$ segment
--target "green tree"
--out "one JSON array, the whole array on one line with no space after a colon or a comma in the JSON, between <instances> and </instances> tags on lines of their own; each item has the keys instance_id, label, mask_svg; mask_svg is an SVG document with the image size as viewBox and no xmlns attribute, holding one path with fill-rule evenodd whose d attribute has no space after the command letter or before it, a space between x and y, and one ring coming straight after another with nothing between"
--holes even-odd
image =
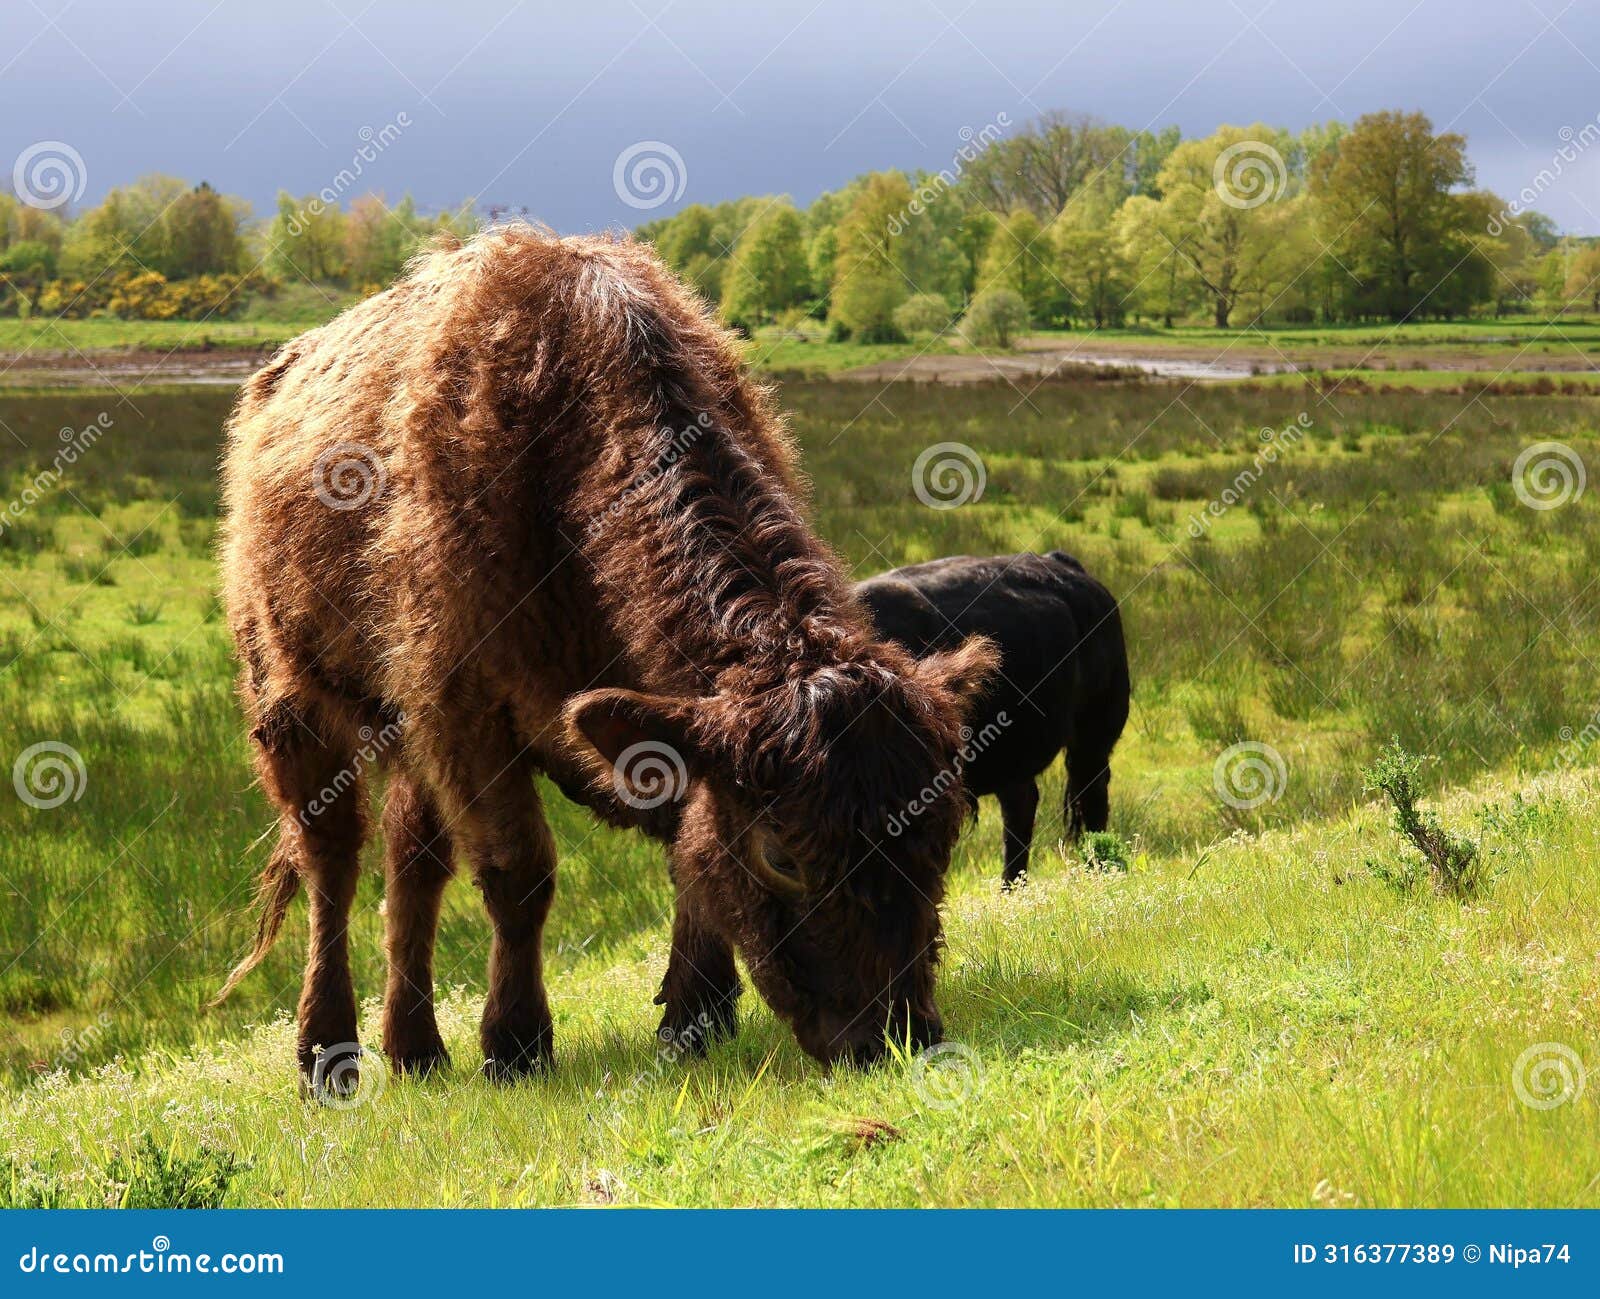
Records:
<instances>
[{"instance_id":1,"label":"green tree","mask_svg":"<svg viewBox=\"0 0 1600 1299\"><path fill-rule=\"evenodd\" d=\"M1077 319L1091 322L1097 328L1121 322L1134 284L1132 266L1113 227L1115 206L1108 191L1089 187L1068 205L1051 229L1057 260L1057 279L1069 295L1071 315Z\"/></svg>"},{"instance_id":2,"label":"green tree","mask_svg":"<svg viewBox=\"0 0 1600 1299\"><path fill-rule=\"evenodd\" d=\"M1455 133L1436 134L1425 114L1387 111L1362 116L1333 149L1320 155L1311 173L1311 190L1324 236L1354 279L1349 306L1356 314L1381 314L1397 321L1424 309L1470 249L1465 224L1473 214L1453 197L1452 191L1472 180L1463 137Z\"/></svg>"},{"instance_id":3,"label":"green tree","mask_svg":"<svg viewBox=\"0 0 1600 1299\"><path fill-rule=\"evenodd\" d=\"M347 217L341 208L313 195L297 200L286 192L280 192L275 216L267 232L267 266L279 278L299 278L315 283L343 280L348 271Z\"/></svg>"},{"instance_id":4,"label":"green tree","mask_svg":"<svg viewBox=\"0 0 1600 1299\"><path fill-rule=\"evenodd\" d=\"M781 311L804 302L809 295L811 283L803 220L792 204L784 201L772 204L747 227L737 242L723 277L721 311L725 320L749 328L765 322Z\"/></svg>"},{"instance_id":5,"label":"green tree","mask_svg":"<svg viewBox=\"0 0 1600 1299\"><path fill-rule=\"evenodd\" d=\"M908 211L912 196L907 179L898 171L870 174L838 226L838 249L831 295L831 318L839 334L863 341L893 340L899 337L893 313L909 294L909 284L898 260L904 251L899 245L904 237L891 234L892 225Z\"/></svg>"},{"instance_id":6,"label":"green tree","mask_svg":"<svg viewBox=\"0 0 1600 1299\"><path fill-rule=\"evenodd\" d=\"M1127 194L1137 173L1135 139L1126 128L1108 125L1091 116L1047 112L1009 136L997 139L967 165L960 186L984 206L1000 213L1026 209L1042 222L1053 220L1084 184L1103 179L1111 181L1119 199ZM1166 133L1147 144L1147 157L1160 150L1171 136Z\"/></svg>"},{"instance_id":7,"label":"green tree","mask_svg":"<svg viewBox=\"0 0 1600 1299\"><path fill-rule=\"evenodd\" d=\"M204 182L174 199L162 213L158 226L160 233L158 250L147 265L172 280L210 274L234 273L244 269L242 230L249 213L243 202L223 196Z\"/></svg>"},{"instance_id":8,"label":"green tree","mask_svg":"<svg viewBox=\"0 0 1600 1299\"><path fill-rule=\"evenodd\" d=\"M1225 126L1206 139L1184 142L1172 152L1157 179L1162 196L1155 208L1139 206L1123 232L1135 242L1129 253L1141 266L1160 266L1168 256L1176 258L1174 274L1183 280L1182 295L1201 296L1210 304L1214 325L1226 329L1241 303L1263 310L1307 264L1310 254L1295 235L1302 225L1299 201L1288 198L1288 178L1281 133L1259 123L1250 127Z\"/></svg>"},{"instance_id":9,"label":"green tree","mask_svg":"<svg viewBox=\"0 0 1600 1299\"><path fill-rule=\"evenodd\" d=\"M0 251L0 285L10 290L16 297L22 315L31 315L45 284L56 274L58 253L56 249L41 241L25 240L12 243Z\"/></svg>"},{"instance_id":10,"label":"green tree","mask_svg":"<svg viewBox=\"0 0 1600 1299\"><path fill-rule=\"evenodd\" d=\"M1056 252L1041 223L1029 208L1021 208L997 223L986 250L978 280L978 293L1009 289L1020 296L1034 322L1046 320L1065 304L1066 294L1055 274Z\"/></svg>"},{"instance_id":11,"label":"green tree","mask_svg":"<svg viewBox=\"0 0 1600 1299\"><path fill-rule=\"evenodd\" d=\"M1113 226L1123 259L1129 266L1133 282L1130 301L1136 309L1161 320L1165 327L1172 328L1177 319L1187 314L1195 304L1197 284L1188 263L1165 232L1163 207L1156 199L1141 194L1129 198L1116 213Z\"/></svg>"}]
</instances>

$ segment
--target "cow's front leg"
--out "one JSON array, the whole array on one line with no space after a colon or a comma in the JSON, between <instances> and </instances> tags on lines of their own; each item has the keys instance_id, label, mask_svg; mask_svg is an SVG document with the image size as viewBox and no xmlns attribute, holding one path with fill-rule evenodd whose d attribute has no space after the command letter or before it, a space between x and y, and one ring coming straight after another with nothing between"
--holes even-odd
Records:
<instances>
[{"instance_id":1,"label":"cow's front leg","mask_svg":"<svg viewBox=\"0 0 1600 1299\"><path fill-rule=\"evenodd\" d=\"M680 892L674 919L672 944L665 976L655 1001L665 1009L657 1034L662 1047L703 1056L713 1042L733 1036L737 1029L737 1002L741 989L731 944L698 918L690 901Z\"/></svg>"}]
</instances>

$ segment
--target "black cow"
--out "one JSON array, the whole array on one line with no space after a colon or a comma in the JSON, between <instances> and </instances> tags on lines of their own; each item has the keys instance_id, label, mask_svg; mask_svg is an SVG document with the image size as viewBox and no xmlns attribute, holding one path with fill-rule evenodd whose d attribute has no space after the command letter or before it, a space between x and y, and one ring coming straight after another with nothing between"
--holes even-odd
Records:
<instances>
[{"instance_id":1,"label":"black cow","mask_svg":"<svg viewBox=\"0 0 1600 1299\"><path fill-rule=\"evenodd\" d=\"M1002 664L972 722L962 773L975 810L978 796L997 795L1002 810L1005 844L1004 885L1010 888L1027 869L1038 799L1036 778L1064 747L1068 773L1064 814L1069 835L1106 828L1109 812L1110 757L1127 720L1131 686L1117 601L1075 558L1056 552L988 557L951 557L895 569L858 584L857 593L882 634L919 656L957 646L974 632L992 638L1002 651Z\"/></svg>"}]
</instances>

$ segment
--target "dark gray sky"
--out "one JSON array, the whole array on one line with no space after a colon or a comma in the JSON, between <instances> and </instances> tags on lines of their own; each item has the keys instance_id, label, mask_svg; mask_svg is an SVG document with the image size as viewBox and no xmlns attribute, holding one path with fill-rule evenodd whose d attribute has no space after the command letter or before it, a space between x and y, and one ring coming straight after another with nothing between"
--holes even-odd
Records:
<instances>
[{"instance_id":1,"label":"dark gray sky","mask_svg":"<svg viewBox=\"0 0 1600 1299\"><path fill-rule=\"evenodd\" d=\"M1480 182L1513 197L1600 111L1600 3L1530 0L1000 0L806 0L718 5L691 0L452 0L3 0L0 28L0 184L18 156L40 141L65 141L84 159L84 204L147 171L164 171L243 195L265 211L279 187L310 193L330 184L369 133L407 119L358 184L439 208L475 194L482 202L521 206L564 231L635 223L690 202L786 191L802 202L868 168L948 166L966 128L977 133L1003 113L1015 124L1047 108L1086 112L1135 128L1176 123L1189 135L1260 120L1292 127L1386 107L1417 108L1467 137ZM1600 234L1600 143L1542 189L1537 205L1571 232ZM648 211L623 202L613 181L617 156L643 141L665 142L683 161L667 202Z\"/></svg>"}]
</instances>

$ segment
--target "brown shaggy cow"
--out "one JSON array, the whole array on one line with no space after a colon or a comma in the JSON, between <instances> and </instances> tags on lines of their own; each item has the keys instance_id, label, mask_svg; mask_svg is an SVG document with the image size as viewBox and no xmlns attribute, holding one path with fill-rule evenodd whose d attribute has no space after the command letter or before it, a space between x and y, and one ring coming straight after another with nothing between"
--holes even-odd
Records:
<instances>
[{"instance_id":1,"label":"brown shaggy cow","mask_svg":"<svg viewBox=\"0 0 1600 1299\"><path fill-rule=\"evenodd\" d=\"M553 1037L541 972L541 933L555 886L556 847L530 778L542 770L607 818L668 839L677 899L671 951L660 995L664 1034L733 1027L737 949L761 993L819 1060L875 1058L889 1033L918 1045L940 1039L933 987L943 877L965 805L951 787L898 838L885 833L890 817L937 779L959 744L963 710L996 662L991 647L976 641L921 663L875 637L835 559L805 525L790 450L766 393L748 381L731 340L643 245L509 227L425 254L396 286L289 344L246 385L228 429L224 584L260 776L281 817L280 838L263 874L258 938L222 995L265 955L301 880L310 894L310 948L299 1012L299 1065L313 1080L352 1075L358 1024L345 938L366 824L363 771L378 748L389 773L384 813L388 957L383 1049L397 1068L421 1072L446 1061L432 1006L432 954L441 895L457 851L470 863L494 929L480 1042L490 1076L514 1077L549 1061Z\"/></svg>"}]
</instances>

